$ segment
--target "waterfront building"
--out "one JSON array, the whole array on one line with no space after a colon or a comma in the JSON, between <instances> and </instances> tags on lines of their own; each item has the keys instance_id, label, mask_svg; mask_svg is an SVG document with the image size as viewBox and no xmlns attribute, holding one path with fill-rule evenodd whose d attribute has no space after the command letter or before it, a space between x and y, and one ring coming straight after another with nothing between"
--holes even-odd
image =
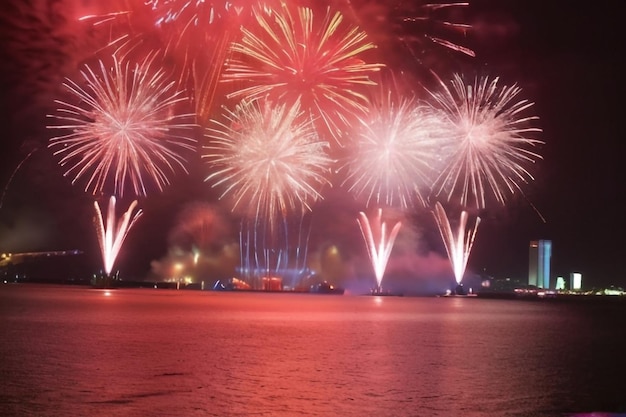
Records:
<instances>
[{"instance_id":1,"label":"waterfront building","mask_svg":"<svg viewBox=\"0 0 626 417\"><path fill-rule=\"evenodd\" d=\"M582 288L582 274L578 272L572 272L570 275L570 286L571 290L581 290Z\"/></svg>"},{"instance_id":2,"label":"waterfront building","mask_svg":"<svg viewBox=\"0 0 626 417\"><path fill-rule=\"evenodd\" d=\"M534 240L530 242L529 251L529 269L528 284L534 286L541 288L548 289L550 288L550 274L551 256L552 242L549 240Z\"/></svg>"}]
</instances>

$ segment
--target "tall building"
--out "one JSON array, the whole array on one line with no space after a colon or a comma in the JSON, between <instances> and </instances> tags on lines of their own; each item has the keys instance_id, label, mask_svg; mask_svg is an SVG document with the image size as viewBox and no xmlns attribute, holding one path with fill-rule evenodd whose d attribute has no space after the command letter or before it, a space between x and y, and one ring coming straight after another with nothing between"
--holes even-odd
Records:
<instances>
[{"instance_id":1,"label":"tall building","mask_svg":"<svg viewBox=\"0 0 626 417\"><path fill-rule=\"evenodd\" d=\"M529 253L529 275L528 284L531 285L546 289L550 289L550 274L551 254L552 242L549 240L535 240L530 242Z\"/></svg>"},{"instance_id":2,"label":"tall building","mask_svg":"<svg viewBox=\"0 0 626 417\"><path fill-rule=\"evenodd\" d=\"M577 272L572 272L570 275L570 288L573 290L581 290L582 288L582 274Z\"/></svg>"}]
</instances>

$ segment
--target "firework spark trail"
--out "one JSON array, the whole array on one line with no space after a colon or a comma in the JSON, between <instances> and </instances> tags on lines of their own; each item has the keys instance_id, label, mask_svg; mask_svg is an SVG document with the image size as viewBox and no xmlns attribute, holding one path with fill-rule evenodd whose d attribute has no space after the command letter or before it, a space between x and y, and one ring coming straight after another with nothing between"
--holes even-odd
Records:
<instances>
[{"instance_id":1,"label":"firework spark trail","mask_svg":"<svg viewBox=\"0 0 626 417\"><path fill-rule=\"evenodd\" d=\"M129 2L122 4L99 6L99 12L80 16L79 21L89 23L97 30L91 30L101 40L95 55L109 51L119 57L145 54L146 49L162 49L163 64L171 67L180 89L187 89L193 93L189 98L196 105L197 121L206 121L214 99L219 76L224 65L218 64L224 61L229 44L239 32L239 17L245 13L250 14L251 6L237 7L226 1L221 5L213 2L182 0L148 0L144 2Z\"/></svg>"},{"instance_id":2,"label":"firework spark trail","mask_svg":"<svg viewBox=\"0 0 626 417\"><path fill-rule=\"evenodd\" d=\"M333 160L327 155L328 142L320 141L311 121L300 110L298 103L292 106L285 104L274 106L270 103L244 100L232 111L227 110L227 124L212 120L214 126L206 130L211 143L205 147L206 153L202 155L215 170L205 180L213 183L212 187L225 186L221 197L231 196L233 200L233 210L244 209L249 217L271 219L286 216L289 211L311 211L311 203L322 197L318 189L329 184L328 177Z\"/></svg>"},{"instance_id":3,"label":"firework spark trail","mask_svg":"<svg viewBox=\"0 0 626 417\"><path fill-rule=\"evenodd\" d=\"M10 176L5 187L4 188L2 194L0 198L0 209L2 208L6 194L15 176L20 169L23 165L35 152L39 150L39 148L35 148L29 152L24 159L23 158L13 171Z\"/></svg>"},{"instance_id":4,"label":"firework spark trail","mask_svg":"<svg viewBox=\"0 0 626 417\"><path fill-rule=\"evenodd\" d=\"M431 2L420 5L415 16L406 16L401 19L410 25L422 23L426 27L436 27L440 30L461 34L464 36L468 31L472 29L472 25L433 18L433 16L437 11L469 7L469 2L437 3L429 3ZM423 38L449 49L459 52L475 58L475 52L471 49L460 44L425 31L423 29L422 34ZM420 42L419 37L414 37L406 41Z\"/></svg>"},{"instance_id":5,"label":"firework spark trail","mask_svg":"<svg viewBox=\"0 0 626 417\"><path fill-rule=\"evenodd\" d=\"M373 101L366 120L362 120L353 136L352 147L342 167L348 170L342 185L349 185L348 190L358 196L366 196L366 206L373 202L392 206L397 203L403 208L412 207L414 199L425 206L423 194L428 190L435 176L440 150L441 135L443 131L441 119L433 116L432 111L425 106L418 105L414 99L405 98L393 99L390 92Z\"/></svg>"},{"instance_id":6,"label":"firework spark trail","mask_svg":"<svg viewBox=\"0 0 626 417\"><path fill-rule=\"evenodd\" d=\"M118 255L125 239L129 231L140 217L142 213L141 209L135 212L137 204L136 200L132 202L127 210L122 216L116 224L116 199L113 195L109 200L106 221L106 225L103 218L101 209L97 201L94 204L96 215L94 219L99 244L103 261L105 273L109 276L113 268Z\"/></svg>"},{"instance_id":7,"label":"firework spark trail","mask_svg":"<svg viewBox=\"0 0 626 417\"><path fill-rule=\"evenodd\" d=\"M96 14L84 15L78 18L78 21L83 22L90 22L94 26L99 26L108 23L115 22L122 16L127 17L130 12L128 11L116 11L100 14Z\"/></svg>"},{"instance_id":8,"label":"firework spark trail","mask_svg":"<svg viewBox=\"0 0 626 417\"><path fill-rule=\"evenodd\" d=\"M212 109L218 84L229 52L229 45L240 35L240 27L253 17L252 13L255 2L234 2L230 1L212 2L196 0L149 0L145 2L155 17L154 25L166 36L166 46L164 55L172 57L178 68L180 85L192 84L194 93L193 97L196 107L197 118L200 123L206 122Z\"/></svg>"},{"instance_id":9,"label":"firework spark trail","mask_svg":"<svg viewBox=\"0 0 626 417\"><path fill-rule=\"evenodd\" d=\"M93 57L115 55L119 57L125 54L129 54L140 47L145 47L141 54L147 49L155 49L160 47L156 31L149 24L148 14L143 2L137 2L121 0L113 0L105 2L97 2L97 4L82 4L76 12L84 12L76 21L82 24L81 28L86 34L84 41L88 43L82 49L89 52L89 57Z\"/></svg>"},{"instance_id":10,"label":"firework spark trail","mask_svg":"<svg viewBox=\"0 0 626 417\"><path fill-rule=\"evenodd\" d=\"M467 211L462 211L457 230L453 231L448 217L444 209L441 204L437 202L433 212L436 222L444 243L454 274L457 284L461 284L467 265L478 227L481 221L480 217L476 217L474 225L471 229L467 229L468 215Z\"/></svg>"},{"instance_id":11,"label":"firework spark trail","mask_svg":"<svg viewBox=\"0 0 626 417\"><path fill-rule=\"evenodd\" d=\"M533 163L542 157L531 149L545 143L531 136L541 132L540 128L532 126L539 117L523 115L534 104L526 100L515 101L521 90L517 85L499 87L497 78L490 80L486 77L476 78L473 84L466 84L461 76L456 74L451 82L451 88L439 79L442 90L438 92L429 91L434 100L433 106L439 109L442 118L448 123L452 149L448 157L446 165L437 179L433 188L437 196L445 194L448 200L458 197L461 205L466 206L473 202L477 208L485 208L488 195L493 195L499 204L504 204L508 195L520 190L521 184L535 179L525 166Z\"/></svg>"},{"instance_id":12,"label":"firework spark trail","mask_svg":"<svg viewBox=\"0 0 626 417\"><path fill-rule=\"evenodd\" d=\"M200 26L213 24L221 20L228 19L233 15L240 15L250 12L249 2L245 1L232 1L228 0L218 1L190 0L146 0L145 5L149 7L155 12L156 18L155 25L163 25L178 21L184 29L193 26Z\"/></svg>"},{"instance_id":13,"label":"firework spark trail","mask_svg":"<svg viewBox=\"0 0 626 417\"><path fill-rule=\"evenodd\" d=\"M302 215L294 236L294 225L285 218L275 224L271 231L265 219L243 218L241 223L240 240L240 263L239 274L254 288L263 288L261 281L263 277L281 277L283 282L289 282L293 288L304 276L308 246L308 234L304 237L305 232L303 222L309 218L306 213Z\"/></svg>"},{"instance_id":14,"label":"firework spark trail","mask_svg":"<svg viewBox=\"0 0 626 417\"><path fill-rule=\"evenodd\" d=\"M376 47L368 41L365 32L343 23L343 17L339 12L331 13L329 8L320 20L315 18L313 9L298 7L295 14L285 2L281 9L256 11L256 25L242 28L242 41L233 43L231 49L233 54L221 79L226 82L242 81L251 85L228 94L227 98L244 98L253 99L267 97L274 102L291 104L298 102L317 119L323 122L323 126L338 142L352 120L366 111L367 97L358 89L375 84L369 77L381 68L382 64L367 64L360 58L361 54Z\"/></svg>"},{"instance_id":15,"label":"firework spark trail","mask_svg":"<svg viewBox=\"0 0 626 417\"><path fill-rule=\"evenodd\" d=\"M475 53L470 47L464 46L467 42L467 35L472 29L471 25L463 22L464 12L469 6L469 2L384 0L342 0L346 14L351 14L358 23L378 46L382 53L387 55L387 61L393 61L392 67L403 66L410 62L414 62L431 71L433 65L449 65L449 59L443 59L443 52L454 51L460 56L475 57ZM408 54L414 60L406 60Z\"/></svg>"},{"instance_id":16,"label":"firework spark trail","mask_svg":"<svg viewBox=\"0 0 626 417\"><path fill-rule=\"evenodd\" d=\"M382 281L391 252L396 238L401 226L401 222L397 222L387 235L387 225L382 219L382 209L379 209L373 220L370 220L364 212L359 212L358 222L368 250L368 254L372 263L377 283L377 292L381 292L382 286Z\"/></svg>"},{"instance_id":17,"label":"firework spark trail","mask_svg":"<svg viewBox=\"0 0 626 417\"><path fill-rule=\"evenodd\" d=\"M52 138L48 146L55 149L54 155L61 155L60 166L69 166L64 175L73 177L72 184L87 176L85 191L92 190L93 194L103 191L109 183L113 183L114 194L122 196L128 182L137 196L146 196L148 180L154 182L160 192L169 182L168 175L178 168L186 173L185 159L178 151L194 151L196 140L192 137L184 135L184 131L193 132L193 124L186 121L194 115L175 113L176 108L185 98L180 91L174 91L174 82L168 82L163 69L153 70L156 54L151 54L135 67L114 58L113 68L108 70L101 60L99 73L87 65L81 73L86 84L86 88L68 79L64 85L77 100L78 104L61 101L55 101L61 106L52 117L60 123L47 128L70 132Z\"/></svg>"}]
</instances>

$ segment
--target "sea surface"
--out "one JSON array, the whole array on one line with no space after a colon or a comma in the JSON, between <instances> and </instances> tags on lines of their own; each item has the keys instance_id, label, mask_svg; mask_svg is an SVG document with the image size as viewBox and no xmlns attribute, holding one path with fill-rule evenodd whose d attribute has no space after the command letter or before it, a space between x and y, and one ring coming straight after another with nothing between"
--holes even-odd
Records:
<instances>
[{"instance_id":1,"label":"sea surface","mask_svg":"<svg viewBox=\"0 0 626 417\"><path fill-rule=\"evenodd\" d=\"M626 415L626 302L580 302L496 300L473 297L415 297L233 292L163 289L133 289L99 290L86 287L26 284L0 284L0 416L352 416L589 416Z\"/></svg>"}]
</instances>

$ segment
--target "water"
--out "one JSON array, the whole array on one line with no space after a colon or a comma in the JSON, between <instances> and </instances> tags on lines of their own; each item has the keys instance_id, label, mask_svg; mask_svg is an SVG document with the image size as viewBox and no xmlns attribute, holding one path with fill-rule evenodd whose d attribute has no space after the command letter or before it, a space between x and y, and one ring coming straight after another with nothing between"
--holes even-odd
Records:
<instances>
[{"instance_id":1,"label":"water","mask_svg":"<svg viewBox=\"0 0 626 417\"><path fill-rule=\"evenodd\" d=\"M96 290L84 287L19 284L0 286L0 384L0 416L468 416L558 416L596 412L626 413L626 343L623 326L625 303L575 303L447 298L381 297L346 295L246 293L153 289Z\"/></svg>"}]
</instances>

